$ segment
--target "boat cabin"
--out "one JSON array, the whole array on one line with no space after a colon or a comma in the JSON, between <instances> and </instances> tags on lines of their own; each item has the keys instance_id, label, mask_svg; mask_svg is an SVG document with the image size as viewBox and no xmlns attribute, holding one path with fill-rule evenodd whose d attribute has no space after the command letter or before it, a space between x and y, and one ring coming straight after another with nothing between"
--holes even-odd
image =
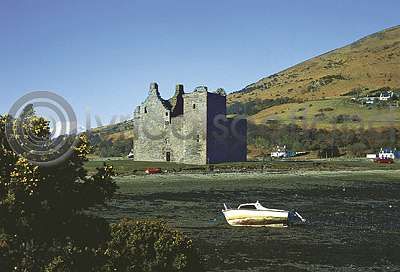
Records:
<instances>
[{"instance_id":1,"label":"boat cabin","mask_svg":"<svg viewBox=\"0 0 400 272\"><path fill-rule=\"evenodd\" d=\"M258 210L267 209L264 207L257 201L256 203L247 203L239 205L238 210Z\"/></svg>"},{"instance_id":2,"label":"boat cabin","mask_svg":"<svg viewBox=\"0 0 400 272\"><path fill-rule=\"evenodd\" d=\"M242 204L244 205L240 205L238 208L238 209L245 210L257 210L257 207L253 204Z\"/></svg>"}]
</instances>

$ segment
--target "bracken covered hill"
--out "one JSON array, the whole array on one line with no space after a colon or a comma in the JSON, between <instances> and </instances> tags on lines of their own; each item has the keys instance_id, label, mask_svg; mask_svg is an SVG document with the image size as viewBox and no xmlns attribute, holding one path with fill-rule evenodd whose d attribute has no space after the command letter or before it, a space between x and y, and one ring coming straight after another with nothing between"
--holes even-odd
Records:
<instances>
[{"instance_id":1,"label":"bracken covered hill","mask_svg":"<svg viewBox=\"0 0 400 272\"><path fill-rule=\"evenodd\" d=\"M91 134L96 135L98 135L107 140L109 140L114 141L122 138L123 139L132 139L133 137L133 120L126 120L126 121L110 125L108 125L92 129Z\"/></svg>"},{"instance_id":2,"label":"bracken covered hill","mask_svg":"<svg viewBox=\"0 0 400 272\"><path fill-rule=\"evenodd\" d=\"M227 97L229 105L252 102L252 107L257 107L256 111L251 111L249 120L255 123L260 123L275 114L275 119L279 119L279 115L287 112L301 104L313 102L314 108L318 113L318 103L322 102L326 106L331 99L336 104L345 99L344 95L355 90L360 90L365 95L374 90L384 87L395 89L400 89L400 25L365 37L349 45L329 52L296 65L288 69L262 79ZM346 107L350 111L354 110L354 105ZM274 100L279 103L264 103ZM379 111L370 116L380 115ZM341 105L342 112L346 106ZM286 118L288 116L280 116Z\"/></svg>"}]
</instances>

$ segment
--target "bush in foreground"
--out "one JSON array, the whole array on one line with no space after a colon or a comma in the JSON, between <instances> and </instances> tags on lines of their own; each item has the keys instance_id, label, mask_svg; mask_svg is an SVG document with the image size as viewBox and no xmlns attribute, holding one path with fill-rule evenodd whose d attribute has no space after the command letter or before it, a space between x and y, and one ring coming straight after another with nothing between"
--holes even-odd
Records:
<instances>
[{"instance_id":1,"label":"bush in foreground","mask_svg":"<svg viewBox=\"0 0 400 272\"><path fill-rule=\"evenodd\" d=\"M172 230L164 223L156 221L139 221L124 219L118 223L112 225L111 239L108 245L105 253L109 260L108 264L105 266L104 271L131 271L156 272L161 271L165 272L182 271L202 271L198 256L191 240L178 231Z\"/></svg>"},{"instance_id":2,"label":"bush in foreground","mask_svg":"<svg viewBox=\"0 0 400 272\"><path fill-rule=\"evenodd\" d=\"M23 121L23 127L34 133L36 138L48 138L50 131L48 121L36 116L32 108L25 111L24 118L16 119L11 116L0 116L0 271L49 272L131 271L198 271L198 260L190 240L181 234L168 228L165 224L124 220L112 226L103 218L87 214L89 208L105 204L107 200L111 199L117 188L113 178L114 172L112 167L108 165L98 168L96 173L89 175L84 165L91 149L86 135L80 135L69 156L57 164L47 167L32 164L18 152L13 151L6 135L6 127L10 122L18 124Z\"/></svg>"}]
</instances>

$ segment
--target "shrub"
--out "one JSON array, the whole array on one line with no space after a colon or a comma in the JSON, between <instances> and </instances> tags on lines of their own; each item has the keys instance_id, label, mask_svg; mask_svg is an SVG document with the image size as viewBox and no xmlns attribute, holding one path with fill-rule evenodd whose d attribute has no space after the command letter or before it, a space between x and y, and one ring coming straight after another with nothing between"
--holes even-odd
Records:
<instances>
[{"instance_id":1,"label":"shrub","mask_svg":"<svg viewBox=\"0 0 400 272\"><path fill-rule=\"evenodd\" d=\"M321 120L327 117L326 116L324 113L319 113L314 115L315 119L320 120Z\"/></svg>"},{"instance_id":2,"label":"shrub","mask_svg":"<svg viewBox=\"0 0 400 272\"><path fill-rule=\"evenodd\" d=\"M338 147L336 145L333 145L329 146L325 146L320 149L318 153L318 156L321 158L329 158L338 157L340 156L340 152Z\"/></svg>"},{"instance_id":3,"label":"shrub","mask_svg":"<svg viewBox=\"0 0 400 272\"><path fill-rule=\"evenodd\" d=\"M354 156L359 157L365 156L367 152L366 153L367 146L365 144L361 143L354 143L347 148L350 153Z\"/></svg>"},{"instance_id":4,"label":"shrub","mask_svg":"<svg viewBox=\"0 0 400 272\"><path fill-rule=\"evenodd\" d=\"M340 114L333 118L333 123L338 123L353 122L360 122L361 120L361 119L358 115L354 115Z\"/></svg>"},{"instance_id":5,"label":"shrub","mask_svg":"<svg viewBox=\"0 0 400 272\"><path fill-rule=\"evenodd\" d=\"M28 107L24 112L24 118L16 119L11 116L0 116L0 255L0 265L1 271L45 271L49 263L63 261L64 265L71 264L70 268L56 271L96 271L95 266L100 262L89 257L98 248L105 245L110 233L109 226L105 219L85 214L85 210L96 205L102 204L113 195L116 189L116 183L110 178L113 174L112 167L106 166L99 168L97 173L90 177L84 167L90 149L87 136L83 134L78 137L75 145L68 157L58 163L48 167L33 164L12 149L4 131L7 125L20 123L34 133L35 138L44 138L49 137L50 129L47 121L40 117L35 116L33 109Z\"/></svg>"},{"instance_id":6,"label":"shrub","mask_svg":"<svg viewBox=\"0 0 400 272\"><path fill-rule=\"evenodd\" d=\"M321 87L329 84L335 81L336 80L344 80L348 79L339 74L340 75L327 75L322 77L317 80L313 80L309 85L308 84L307 91L311 92L318 91Z\"/></svg>"},{"instance_id":7,"label":"shrub","mask_svg":"<svg viewBox=\"0 0 400 272\"><path fill-rule=\"evenodd\" d=\"M91 272L99 271L105 263L106 258L98 249L76 245L72 240L68 239L61 241L56 241L54 238L52 242L44 242L37 239L25 240L15 235L8 235L4 233L0 235L0 255L1 253L0 263L1 271L27 271L34 272L38 271L53 272L84 271Z\"/></svg>"},{"instance_id":8,"label":"shrub","mask_svg":"<svg viewBox=\"0 0 400 272\"><path fill-rule=\"evenodd\" d=\"M106 253L109 259L108 264L104 267L104 271L132 271L155 272L162 271L166 272L173 271L203 271L196 251L193 246L192 241L178 231L172 230L164 223L156 221L139 221L124 219L118 223L112 225L112 238L108 245Z\"/></svg>"},{"instance_id":9,"label":"shrub","mask_svg":"<svg viewBox=\"0 0 400 272\"><path fill-rule=\"evenodd\" d=\"M326 107L328 108L322 108L317 111L322 112L334 111L334 109L330 107Z\"/></svg>"}]
</instances>

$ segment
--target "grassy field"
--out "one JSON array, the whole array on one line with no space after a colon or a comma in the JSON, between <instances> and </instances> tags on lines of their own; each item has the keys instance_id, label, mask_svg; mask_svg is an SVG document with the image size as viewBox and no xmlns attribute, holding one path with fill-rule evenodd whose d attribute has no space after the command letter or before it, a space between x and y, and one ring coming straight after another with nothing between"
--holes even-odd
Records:
<instances>
[{"instance_id":1,"label":"grassy field","mask_svg":"<svg viewBox=\"0 0 400 272\"><path fill-rule=\"evenodd\" d=\"M90 172L94 172L98 166L99 168L105 163L112 165L118 175L137 174L144 174L144 170L149 167L155 167L160 168L164 171L177 171L186 170L205 169L205 166L198 166L194 165L182 164L170 162L139 162L128 159L118 158L111 158L107 159L101 158L103 159L89 160L85 165L86 169Z\"/></svg>"},{"instance_id":2,"label":"grassy field","mask_svg":"<svg viewBox=\"0 0 400 272\"><path fill-rule=\"evenodd\" d=\"M399 170L379 170L341 171L308 171L289 173L242 173L176 174L141 176L128 175L116 177L120 188L117 195L107 206L93 211L112 221L125 217L159 219L184 232L194 240L209 271L400 271L400 187ZM223 202L233 206L241 203L257 200L271 208L296 209L309 221L306 225L286 228L236 228L228 226L221 213Z\"/></svg>"},{"instance_id":3,"label":"grassy field","mask_svg":"<svg viewBox=\"0 0 400 272\"><path fill-rule=\"evenodd\" d=\"M395 163L390 165L386 164L377 164L365 159L344 159L340 158L336 159L292 160L280 160L261 162L247 162L231 163L217 164L209 166L203 165L192 165L167 162L139 162L127 159L119 158L111 158L109 159L101 159L88 161L85 165L89 172L94 172L96 168L101 166L105 163L113 165L115 170L118 175L130 175L134 174L139 175L144 175L144 169L148 167L160 167L164 172L200 173L209 172L212 168L215 173L222 172L276 172L311 171L322 171L345 170L351 171L372 170L393 170L400 169L400 163Z\"/></svg>"},{"instance_id":4,"label":"grassy field","mask_svg":"<svg viewBox=\"0 0 400 272\"><path fill-rule=\"evenodd\" d=\"M372 106L364 106L351 102L349 97L344 98L328 99L322 100L310 101L302 103L295 103L285 104L265 109L254 115L248 119L255 124L263 124L268 120L276 120L282 123L289 124L296 124L302 127L310 128L312 127L329 129L340 128L350 128L352 129L390 127L397 127L400 120L400 108L396 108ZM347 115L351 116L356 115L360 118L360 122L351 122L335 123L334 120L339 115Z\"/></svg>"}]
</instances>

